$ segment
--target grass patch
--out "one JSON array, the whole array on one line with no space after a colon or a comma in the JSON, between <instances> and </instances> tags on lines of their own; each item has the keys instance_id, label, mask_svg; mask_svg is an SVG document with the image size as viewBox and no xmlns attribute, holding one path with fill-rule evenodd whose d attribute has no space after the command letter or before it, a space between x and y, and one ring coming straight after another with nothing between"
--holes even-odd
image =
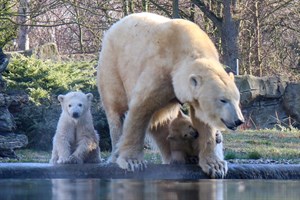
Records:
<instances>
[{"instance_id":1,"label":"grass patch","mask_svg":"<svg viewBox=\"0 0 300 200\"><path fill-rule=\"evenodd\" d=\"M234 159L238 158L238 156L236 152L231 151L227 151L224 156L226 160L230 159Z\"/></svg>"},{"instance_id":2,"label":"grass patch","mask_svg":"<svg viewBox=\"0 0 300 200\"><path fill-rule=\"evenodd\" d=\"M227 132L223 133L224 138L225 156L225 160L234 159L262 159L283 160L281 159L296 160L299 164L300 152L300 131L289 131L267 130L258 130L256 131L245 131ZM47 163L51 156L51 151L39 151L27 149L22 149L20 150L16 150L16 154L19 156L19 160L15 159L1 159L0 157L0 162L34 162ZM153 163L160 164L161 162L160 155L155 151L146 149L144 152L145 154L145 160L149 163ZM105 160L109 157L110 153L108 152L101 152L101 157Z\"/></svg>"},{"instance_id":3,"label":"grass patch","mask_svg":"<svg viewBox=\"0 0 300 200\"><path fill-rule=\"evenodd\" d=\"M286 159L300 159L300 130L294 129L291 131L281 131L273 129L266 129L264 130L252 130L244 131L228 132L223 134L224 138L225 156L226 159L240 159L271 159L275 160ZM229 156L226 155L229 154Z\"/></svg>"},{"instance_id":4,"label":"grass patch","mask_svg":"<svg viewBox=\"0 0 300 200\"><path fill-rule=\"evenodd\" d=\"M256 151L252 151L254 152L250 152L248 155L248 158L251 159L260 159L262 157L260 153Z\"/></svg>"},{"instance_id":5,"label":"grass patch","mask_svg":"<svg viewBox=\"0 0 300 200\"><path fill-rule=\"evenodd\" d=\"M0 156L0 162L8 162L13 163L20 162L31 163L29 162L42 163L48 163L50 159L51 155L51 152L44 151L40 151L28 149L17 149L19 150L15 150L15 152L18 157L18 159L2 158Z\"/></svg>"}]
</instances>

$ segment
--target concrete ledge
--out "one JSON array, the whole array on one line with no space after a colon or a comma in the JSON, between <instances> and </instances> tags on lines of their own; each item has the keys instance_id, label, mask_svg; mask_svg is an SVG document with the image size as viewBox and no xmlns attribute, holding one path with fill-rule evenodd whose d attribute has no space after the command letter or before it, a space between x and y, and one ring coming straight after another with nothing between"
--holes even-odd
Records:
<instances>
[{"instance_id":1,"label":"concrete ledge","mask_svg":"<svg viewBox=\"0 0 300 200\"><path fill-rule=\"evenodd\" d=\"M209 177L205 175L199 167L195 165L162 165L148 164L146 171L128 172L121 169L115 164L95 164L73 165L53 165L45 163L0 163L0 178L17 179L38 179L61 178L67 179L72 178L88 178L111 179L178 179L182 180L187 179L191 180L200 179L208 179ZM229 170L226 179L300 179L300 165L296 164L290 165L279 165L259 164L255 165L251 164L229 164Z\"/></svg>"}]
</instances>

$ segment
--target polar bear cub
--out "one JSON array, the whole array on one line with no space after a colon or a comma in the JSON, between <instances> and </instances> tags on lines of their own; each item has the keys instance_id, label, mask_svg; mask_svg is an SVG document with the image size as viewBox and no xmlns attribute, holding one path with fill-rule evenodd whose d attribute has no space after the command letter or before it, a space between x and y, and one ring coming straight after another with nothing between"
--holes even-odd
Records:
<instances>
[{"instance_id":1,"label":"polar bear cub","mask_svg":"<svg viewBox=\"0 0 300 200\"><path fill-rule=\"evenodd\" d=\"M198 163L199 159L198 157L200 148L199 144L199 134L192 124L190 117L184 114L180 111L177 117L170 122L169 127L169 133L167 137L167 141L169 142L170 146L170 151L171 155L169 161L165 161L165 163L178 164L185 164L183 163L191 164ZM216 136L216 141L215 152L219 159L224 159L223 148L223 136L221 132L217 129Z\"/></svg>"},{"instance_id":2,"label":"polar bear cub","mask_svg":"<svg viewBox=\"0 0 300 200\"><path fill-rule=\"evenodd\" d=\"M59 95L58 98L62 108L62 112L59 119L56 132L53 139L53 145L52 156L49 163L58 164L70 164L95 163L99 163L100 159L99 136L94 128L93 124L93 120L90 109L93 96L91 93L85 94L81 92L70 92L65 95Z\"/></svg>"}]
</instances>

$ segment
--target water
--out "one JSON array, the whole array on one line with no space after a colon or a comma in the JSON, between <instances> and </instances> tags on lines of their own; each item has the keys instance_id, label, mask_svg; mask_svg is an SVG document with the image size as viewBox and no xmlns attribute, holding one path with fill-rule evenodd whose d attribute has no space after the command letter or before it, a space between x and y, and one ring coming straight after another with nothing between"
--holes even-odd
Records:
<instances>
[{"instance_id":1,"label":"water","mask_svg":"<svg viewBox=\"0 0 300 200\"><path fill-rule=\"evenodd\" d=\"M0 179L0 200L45 200L49 199L56 200L87 200L96 199L119 200L201 200L270 200L296 200L300 199L300 181L286 180L209 180L187 181L161 180L141 180L115 179L111 180L89 179Z\"/></svg>"}]
</instances>

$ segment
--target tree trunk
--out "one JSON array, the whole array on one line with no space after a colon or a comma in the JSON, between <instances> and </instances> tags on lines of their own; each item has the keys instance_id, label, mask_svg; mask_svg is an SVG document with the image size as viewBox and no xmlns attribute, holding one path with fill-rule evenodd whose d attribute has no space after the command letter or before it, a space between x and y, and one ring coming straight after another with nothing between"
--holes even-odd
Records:
<instances>
[{"instance_id":1,"label":"tree trunk","mask_svg":"<svg viewBox=\"0 0 300 200\"><path fill-rule=\"evenodd\" d=\"M256 0L255 3L255 33L257 42L256 47L256 63L255 61L256 67L260 68L259 69L259 76L262 77L262 72L261 55L261 40L260 27L259 10L259 4L258 0Z\"/></svg>"},{"instance_id":2,"label":"tree trunk","mask_svg":"<svg viewBox=\"0 0 300 200\"><path fill-rule=\"evenodd\" d=\"M179 0L173 0L172 8L173 6L172 18L180 18L179 11Z\"/></svg>"},{"instance_id":3,"label":"tree trunk","mask_svg":"<svg viewBox=\"0 0 300 200\"><path fill-rule=\"evenodd\" d=\"M191 3L190 8L190 21L195 22L195 5L192 1Z\"/></svg>"},{"instance_id":4,"label":"tree trunk","mask_svg":"<svg viewBox=\"0 0 300 200\"><path fill-rule=\"evenodd\" d=\"M127 16L129 13L129 0L123 0L123 10L124 16Z\"/></svg>"},{"instance_id":5,"label":"tree trunk","mask_svg":"<svg viewBox=\"0 0 300 200\"><path fill-rule=\"evenodd\" d=\"M28 12L29 14L29 6L30 0L20 0L19 10L18 11L19 15L18 19L20 24L20 28L19 30L17 42L19 51L20 50L28 50L29 48L29 39L28 35L29 29L27 25L26 27L26 23L29 19Z\"/></svg>"},{"instance_id":6,"label":"tree trunk","mask_svg":"<svg viewBox=\"0 0 300 200\"><path fill-rule=\"evenodd\" d=\"M148 12L148 10L149 0L142 0L142 11L144 12Z\"/></svg>"},{"instance_id":7,"label":"tree trunk","mask_svg":"<svg viewBox=\"0 0 300 200\"><path fill-rule=\"evenodd\" d=\"M222 58L223 56L222 62L229 67L231 71L236 72L236 61L238 58L238 47L237 43L238 33L239 21L233 21L233 14L231 9L234 9L235 5L235 0L222 0L223 6L223 10L219 5L213 12L212 4L211 0L209 6L206 5L203 0L192 0L193 3L198 6L201 11L203 12L206 17L210 19L220 32L221 34ZM222 18L218 17L217 13L222 12Z\"/></svg>"},{"instance_id":8,"label":"tree trunk","mask_svg":"<svg viewBox=\"0 0 300 200\"><path fill-rule=\"evenodd\" d=\"M235 72L236 70L236 61L238 58L238 47L237 43L238 35L238 21L234 21L232 17L231 6L232 5L230 0L224 0L223 3L224 7L223 12L223 18L221 28L221 39L222 43L223 59L223 63L228 66L229 66L231 70Z\"/></svg>"}]
</instances>

